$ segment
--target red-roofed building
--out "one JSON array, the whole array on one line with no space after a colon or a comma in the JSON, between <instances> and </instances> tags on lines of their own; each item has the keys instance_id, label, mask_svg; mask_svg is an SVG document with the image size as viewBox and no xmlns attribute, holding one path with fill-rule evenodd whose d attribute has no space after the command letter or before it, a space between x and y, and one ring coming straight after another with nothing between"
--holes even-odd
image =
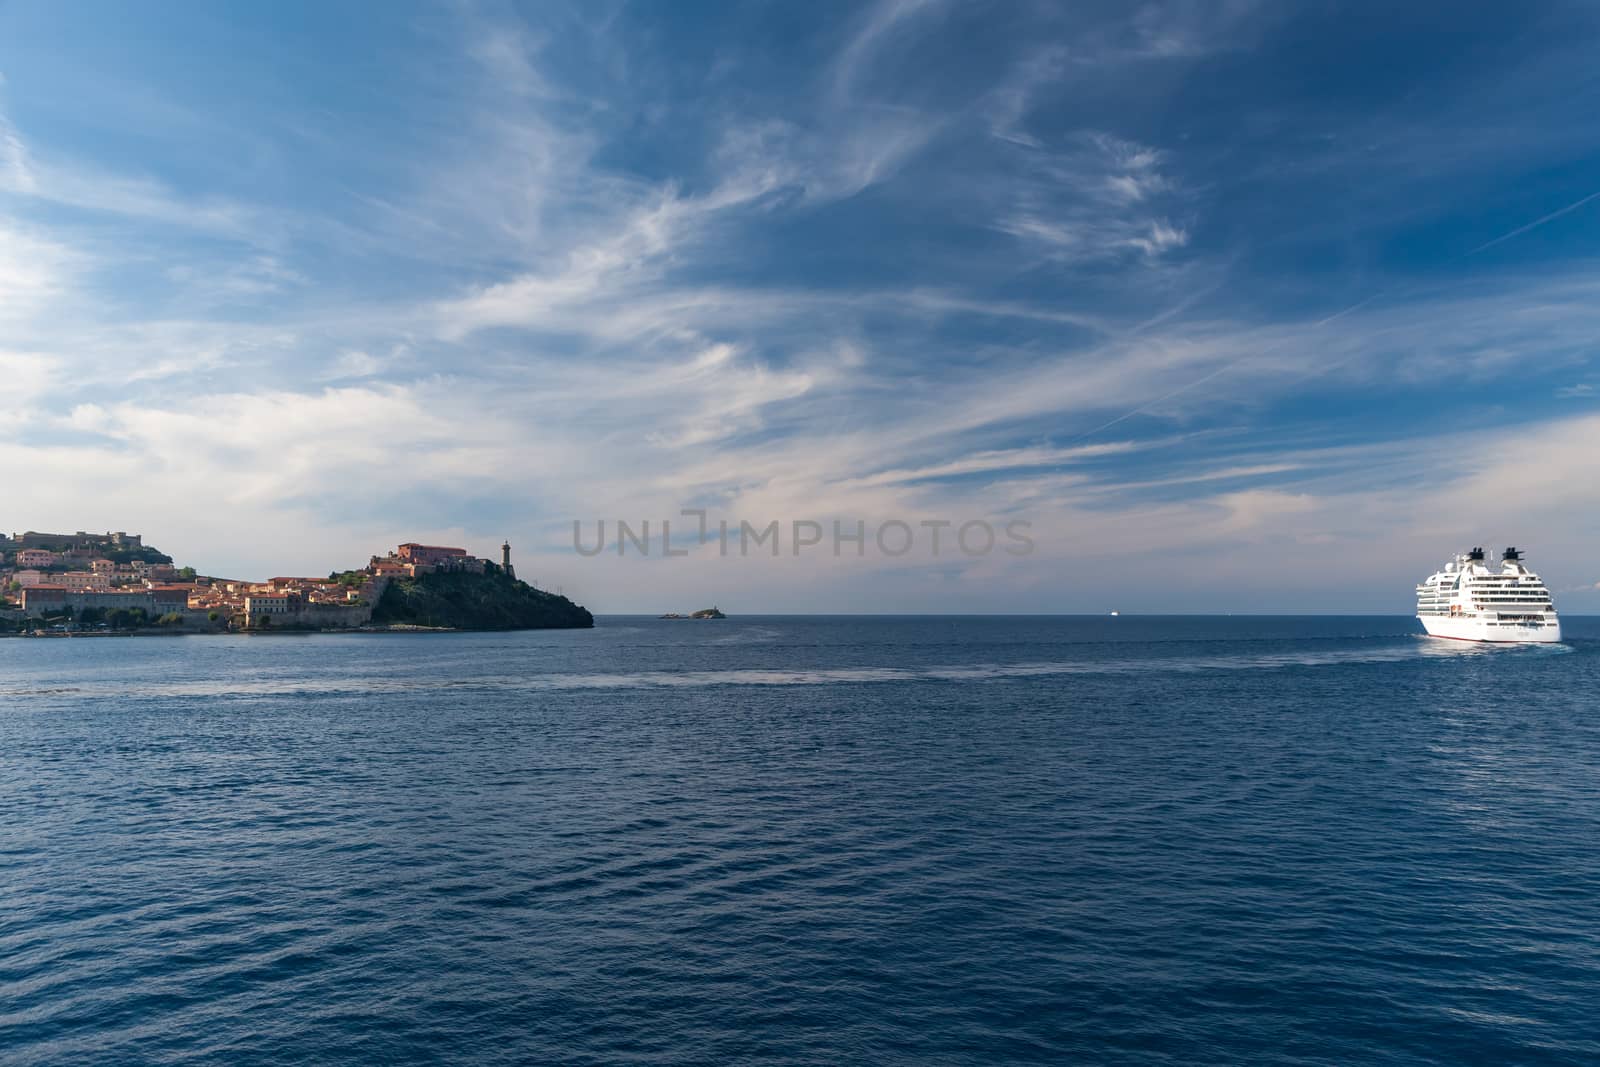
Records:
<instances>
[{"instance_id":1,"label":"red-roofed building","mask_svg":"<svg viewBox=\"0 0 1600 1067\"><path fill-rule=\"evenodd\" d=\"M398 546L395 556L405 563L418 564L448 564L468 556L465 549L457 547L423 545L415 543L406 543Z\"/></svg>"}]
</instances>

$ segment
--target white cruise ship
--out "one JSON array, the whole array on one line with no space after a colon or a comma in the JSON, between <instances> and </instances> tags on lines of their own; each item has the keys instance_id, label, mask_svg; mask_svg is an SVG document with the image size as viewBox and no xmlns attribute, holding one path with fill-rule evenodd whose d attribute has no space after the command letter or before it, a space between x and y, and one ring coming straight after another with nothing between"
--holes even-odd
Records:
<instances>
[{"instance_id":1,"label":"white cruise ship","mask_svg":"<svg viewBox=\"0 0 1600 1067\"><path fill-rule=\"evenodd\" d=\"M1506 548L1498 571L1486 564L1483 548L1459 555L1417 587L1417 615L1430 636L1482 642L1558 642L1561 638L1560 624L1549 592L1539 577L1525 566L1516 548Z\"/></svg>"}]
</instances>

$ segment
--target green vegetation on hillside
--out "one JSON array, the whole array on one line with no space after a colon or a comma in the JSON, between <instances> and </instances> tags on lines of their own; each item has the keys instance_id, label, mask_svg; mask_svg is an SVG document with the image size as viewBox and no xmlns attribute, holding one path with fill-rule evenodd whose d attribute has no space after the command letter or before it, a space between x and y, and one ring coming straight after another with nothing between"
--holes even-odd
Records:
<instances>
[{"instance_id":1,"label":"green vegetation on hillside","mask_svg":"<svg viewBox=\"0 0 1600 1067\"><path fill-rule=\"evenodd\" d=\"M438 573L392 580L374 609L373 622L379 624L405 624L473 630L495 630L593 627L593 618L590 612L565 597L535 589L525 583L508 577L500 568L490 565L488 572L481 576L462 573Z\"/></svg>"},{"instance_id":2,"label":"green vegetation on hillside","mask_svg":"<svg viewBox=\"0 0 1600 1067\"><path fill-rule=\"evenodd\" d=\"M148 564L170 564L174 561L171 556L165 554L150 546L145 546L138 548L123 548L106 550L102 552L102 557L118 564L123 564L142 561Z\"/></svg>"}]
</instances>

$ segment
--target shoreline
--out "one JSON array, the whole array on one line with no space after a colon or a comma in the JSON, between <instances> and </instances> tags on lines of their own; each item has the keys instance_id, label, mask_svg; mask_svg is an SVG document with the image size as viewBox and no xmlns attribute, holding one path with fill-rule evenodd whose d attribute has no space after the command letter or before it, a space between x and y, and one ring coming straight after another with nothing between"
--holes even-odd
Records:
<instances>
[{"instance_id":1,"label":"shoreline","mask_svg":"<svg viewBox=\"0 0 1600 1067\"><path fill-rule=\"evenodd\" d=\"M194 631L148 629L129 631L97 632L80 632L0 633L0 639L138 638L229 637L290 637L334 634L503 633L536 631L593 629L590 627L547 627L473 628L437 627L398 624L391 626L341 627L322 629L273 629Z\"/></svg>"}]
</instances>

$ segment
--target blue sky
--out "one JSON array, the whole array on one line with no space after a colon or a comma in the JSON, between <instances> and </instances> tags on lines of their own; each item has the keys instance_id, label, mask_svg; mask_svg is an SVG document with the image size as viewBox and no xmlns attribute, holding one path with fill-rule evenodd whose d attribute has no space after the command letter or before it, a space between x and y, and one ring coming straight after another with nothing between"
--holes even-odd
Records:
<instances>
[{"instance_id":1,"label":"blue sky","mask_svg":"<svg viewBox=\"0 0 1600 1067\"><path fill-rule=\"evenodd\" d=\"M979 5L903 0L877 4L277 5L0 4L0 527L134 529L203 571L251 577L330 570L403 539L515 545L522 572L606 612L677 610L713 601L732 611L1409 611L1412 585L1452 551L1476 543L1523 545L1571 612L1600 610L1600 365L1600 66L1600 11L1587 4L1382 5L1202 3ZM731 521L943 522L1027 521L1037 549L1028 557L816 552L724 558L708 545L674 558L575 554L572 522L662 520L696 506Z\"/></svg>"}]
</instances>

